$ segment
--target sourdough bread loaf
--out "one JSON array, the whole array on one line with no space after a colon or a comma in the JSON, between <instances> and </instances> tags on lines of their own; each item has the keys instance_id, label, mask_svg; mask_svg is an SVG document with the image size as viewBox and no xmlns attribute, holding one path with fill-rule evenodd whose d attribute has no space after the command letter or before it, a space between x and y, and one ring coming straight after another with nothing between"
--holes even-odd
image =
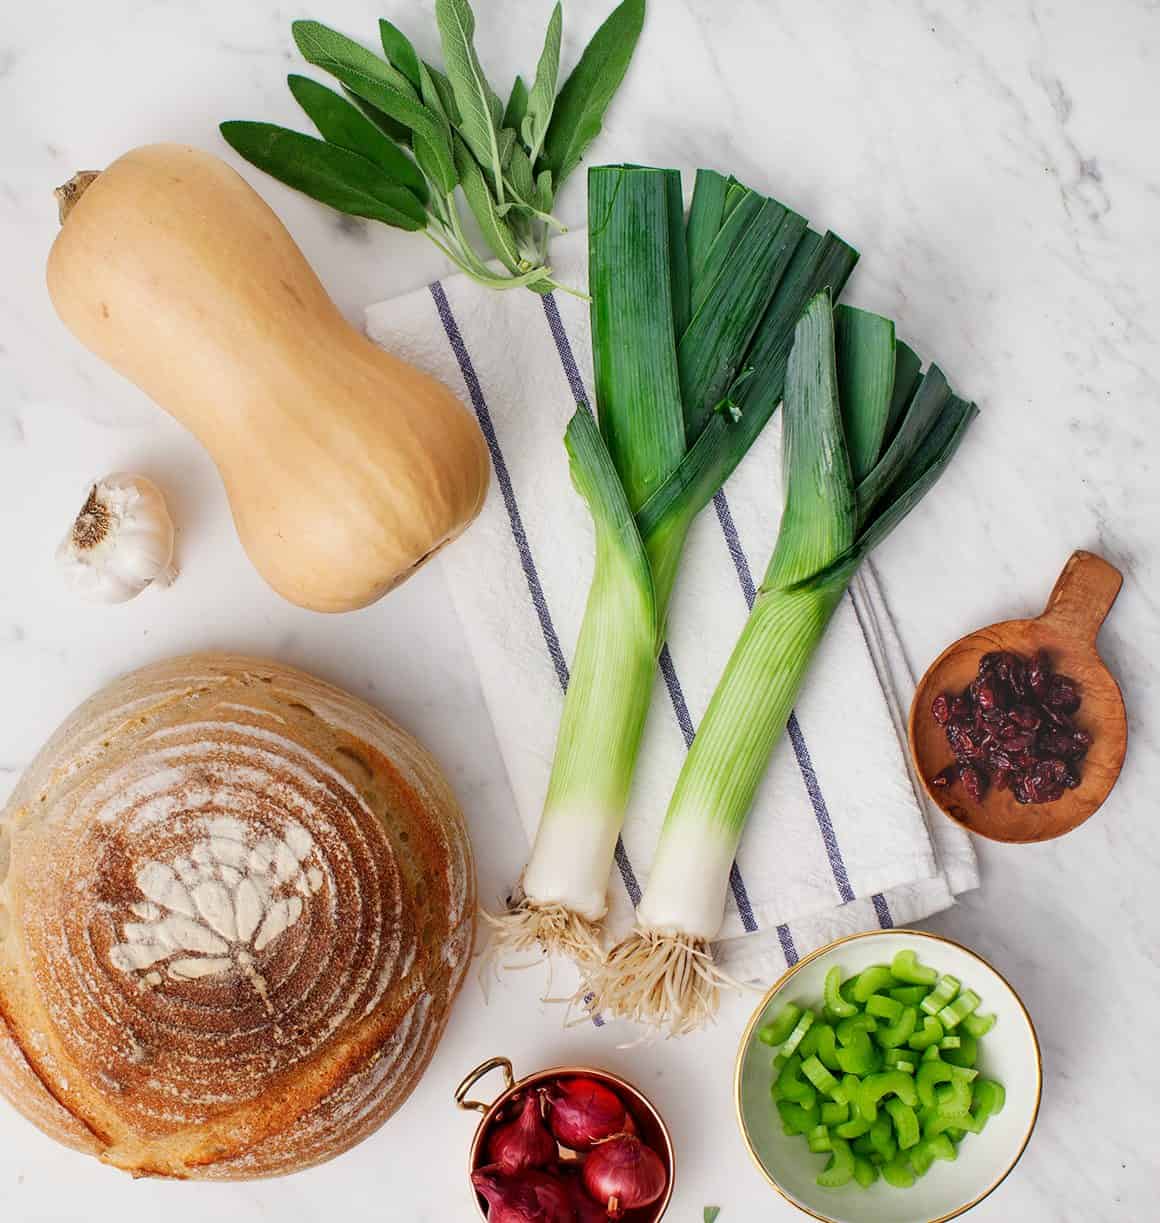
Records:
<instances>
[{"instance_id":1,"label":"sourdough bread loaf","mask_svg":"<svg viewBox=\"0 0 1160 1223\"><path fill-rule=\"evenodd\" d=\"M0 1092L50 1136L135 1174L235 1179L283 1174L332 1158L378 1128L406 1099L432 1056L471 954L475 905L472 857L460 812L435 762L417 742L368 705L297 670L251 658L205 653L148 666L113 683L71 714L35 759L0 816Z\"/></svg>"}]
</instances>

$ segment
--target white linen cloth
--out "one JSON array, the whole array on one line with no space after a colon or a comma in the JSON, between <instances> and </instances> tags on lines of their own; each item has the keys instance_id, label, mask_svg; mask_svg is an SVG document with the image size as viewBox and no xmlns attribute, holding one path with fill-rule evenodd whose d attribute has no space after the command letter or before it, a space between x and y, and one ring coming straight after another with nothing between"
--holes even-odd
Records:
<instances>
[{"instance_id":1,"label":"white linen cloth","mask_svg":"<svg viewBox=\"0 0 1160 1223\"><path fill-rule=\"evenodd\" d=\"M495 477L479 521L439 558L473 655L515 800L531 842L545 795L564 690L592 572L594 535L585 506L571 485L562 433L578 399L592 403L590 338L586 302L559 291L548 299L520 289L497 293L460 276L367 309L366 324L370 338L439 377L474 408L491 450ZM913 680L869 563L834 616L758 795L739 853L716 957L737 979L769 981L801 955L845 932L912 922L950 905L956 894L978 885L976 861L967 835L917 796L903 743ZM781 508L779 416L775 416L724 490L693 526L670 608L668 644L661 661L618 859L610 880L610 927L615 936L627 929L683 757L741 627L774 543ZM552 262L558 282L581 287L587 282L583 234L555 243ZM513 885L521 867L512 848Z\"/></svg>"}]
</instances>

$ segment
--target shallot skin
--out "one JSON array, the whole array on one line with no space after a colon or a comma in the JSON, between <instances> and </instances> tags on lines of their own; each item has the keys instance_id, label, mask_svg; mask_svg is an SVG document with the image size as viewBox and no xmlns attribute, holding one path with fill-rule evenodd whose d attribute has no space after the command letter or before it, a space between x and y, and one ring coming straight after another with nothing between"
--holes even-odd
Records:
<instances>
[{"instance_id":1,"label":"shallot skin","mask_svg":"<svg viewBox=\"0 0 1160 1223\"><path fill-rule=\"evenodd\" d=\"M531 1169L514 1176L506 1176L497 1167L489 1166L474 1171L471 1178L476 1191L488 1201L488 1223L574 1223L576 1216L568 1188L558 1177Z\"/></svg>"},{"instance_id":2,"label":"shallot skin","mask_svg":"<svg viewBox=\"0 0 1160 1223\"><path fill-rule=\"evenodd\" d=\"M518 1115L513 1121L494 1129L488 1139L487 1148L489 1159L505 1174L511 1176L532 1168L544 1168L556 1162L558 1157L557 1144L545 1125L542 1117L539 1093L531 1090L525 1098Z\"/></svg>"},{"instance_id":3,"label":"shallot skin","mask_svg":"<svg viewBox=\"0 0 1160 1223\"><path fill-rule=\"evenodd\" d=\"M585 1187L594 1200L605 1205L608 1219L620 1219L624 1213L650 1204L661 1197L667 1185L667 1173L661 1159L654 1151L632 1135L622 1134L597 1145L584 1162L583 1175Z\"/></svg>"},{"instance_id":4,"label":"shallot skin","mask_svg":"<svg viewBox=\"0 0 1160 1223\"><path fill-rule=\"evenodd\" d=\"M548 1093L550 1107L548 1121L552 1132L561 1145L573 1150L586 1151L604 1140L625 1131L628 1115L622 1101L611 1089L590 1078L560 1079Z\"/></svg>"}]
</instances>

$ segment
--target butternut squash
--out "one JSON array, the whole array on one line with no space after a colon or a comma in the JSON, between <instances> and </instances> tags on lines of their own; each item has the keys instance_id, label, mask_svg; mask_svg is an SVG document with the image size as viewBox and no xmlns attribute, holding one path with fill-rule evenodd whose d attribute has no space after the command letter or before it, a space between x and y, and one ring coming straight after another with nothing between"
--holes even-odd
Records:
<instances>
[{"instance_id":1,"label":"butternut squash","mask_svg":"<svg viewBox=\"0 0 1160 1223\"><path fill-rule=\"evenodd\" d=\"M210 154L185 146L162 144L134 149L99 174L81 174L59 193L63 225L48 257L48 289L57 312L76 337L189 428L211 454L222 476L240 539L254 565L276 592L306 608L334 613L366 606L394 587L468 525L482 507L490 470L487 448L472 416L448 387L380 348L347 323L277 216L234 170Z\"/></svg>"}]
</instances>

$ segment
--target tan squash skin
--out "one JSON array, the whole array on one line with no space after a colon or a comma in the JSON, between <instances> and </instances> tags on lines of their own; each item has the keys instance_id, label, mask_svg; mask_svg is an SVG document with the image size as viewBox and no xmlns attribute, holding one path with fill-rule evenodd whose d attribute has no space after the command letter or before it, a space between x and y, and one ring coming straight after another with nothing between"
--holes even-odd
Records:
<instances>
[{"instance_id":1,"label":"tan squash skin","mask_svg":"<svg viewBox=\"0 0 1160 1223\"><path fill-rule=\"evenodd\" d=\"M234 170L210 154L185 146L160 143L130 151L94 179L71 206L48 259L49 294L62 320L83 343L189 428L208 449L222 475L240 538L255 567L276 591L299 606L337 613L368 605L406 578L429 555L462 532L481 509L491 470L485 443L471 414L445 385L374 345L344 319L278 217Z\"/></svg>"}]
</instances>

